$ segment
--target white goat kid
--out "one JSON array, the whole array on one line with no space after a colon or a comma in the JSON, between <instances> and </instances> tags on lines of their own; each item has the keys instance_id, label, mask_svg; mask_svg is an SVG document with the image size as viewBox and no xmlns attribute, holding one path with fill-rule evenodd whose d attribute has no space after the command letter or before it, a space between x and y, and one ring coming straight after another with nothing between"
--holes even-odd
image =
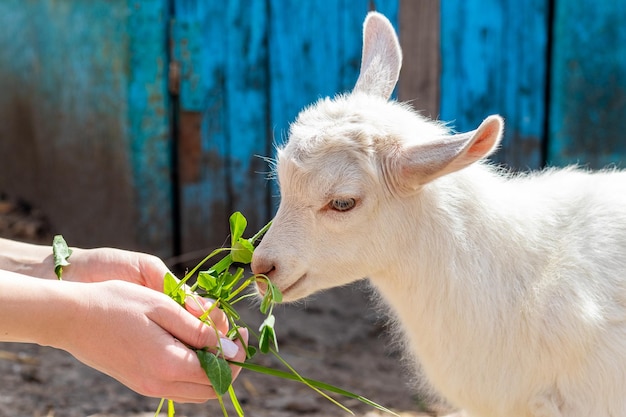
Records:
<instances>
[{"instance_id":1,"label":"white goat kid","mask_svg":"<svg viewBox=\"0 0 626 417\"><path fill-rule=\"evenodd\" d=\"M517 176L509 175L481 161L497 148L504 124L499 116L488 117L475 132L452 135L444 125L424 118L405 105L389 100L401 67L401 51L392 26L381 14L371 13L365 20L363 56L360 76L352 94L322 100L302 111L290 129L289 142L278 152L277 171L282 198L274 223L255 252L252 267L255 273L265 273L281 290L286 301L299 299L319 290L344 284L367 277L382 296L407 337L407 345L432 386L453 404L479 417L579 417L626 416L626 174L619 171L590 173L571 168Z\"/></svg>"}]
</instances>

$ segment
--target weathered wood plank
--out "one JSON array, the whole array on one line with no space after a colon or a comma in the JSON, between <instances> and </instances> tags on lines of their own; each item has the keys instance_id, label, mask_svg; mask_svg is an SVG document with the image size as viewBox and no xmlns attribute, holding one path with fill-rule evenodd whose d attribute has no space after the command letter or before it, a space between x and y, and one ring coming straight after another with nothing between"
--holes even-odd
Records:
<instances>
[{"instance_id":1,"label":"weathered wood plank","mask_svg":"<svg viewBox=\"0 0 626 417\"><path fill-rule=\"evenodd\" d=\"M351 91L357 78L360 66L362 42L362 23L371 6L387 16L397 28L399 0L380 0L376 1L360 0L329 0L310 2L292 2L281 0L270 0L270 34L269 43L270 55L269 60L271 90L270 95L270 116L273 141L280 145L288 135L289 126L302 108L321 98ZM272 183L272 201L273 211L278 207L278 187Z\"/></svg>"},{"instance_id":2,"label":"weathered wood plank","mask_svg":"<svg viewBox=\"0 0 626 417\"><path fill-rule=\"evenodd\" d=\"M280 143L288 131L288 127L302 108L320 98L351 90L357 78L360 65L361 52L362 24L370 5L386 15L397 27L398 9L398 0L380 0L376 1L362 0L329 0L310 2L292 2L281 0L270 0L270 40L271 113L272 127L276 141Z\"/></svg>"},{"instance_id":3,"label":"weathered wood plank","mask_svg":"<svg viewBox=\"0 0 626 417\"><path fill-rule=\"evenodd\" d=\"M181 0L175 3L175 20L173 24L173 58L181 63L180 109L185 114L197 114L200 123L197 140L201 143L198 147L199 155L186 155L195 145L180 149L182 161L199 160L199 173L194 177L183 176L181 184L181 248L183 252L222 245L228 234L228 218L233 211L241 211L248 218L251 234L269 219L269 190L263 171L267 169L261 157L268 155L270 148L268 137L268 120L267 13L265 2L231 1L227 3ZM182 126L188 136L189 127ZM182 165L179 172L186 172Z\"/></svg>"},{"instance_id":4,"label":"weathered wood plank","mask_svg":"<svg viewBox=\"0 0 626 417\"><path fill-rule=\"evenodd\" d=\"M174 5L174 19L172 26L173 59L180 63L180 92L179 103L180 111L190 113L187 121L193 118L200 125L195 127L187 126L183 129L198 129L197 139L200 143L200 155L180 155L181 159L191 157L200 159L200 174L194 181L187 181L179 184L180 230L180 249L184 252L221 245L228 233L227 217L230 210L227 165L229 157L228 126L226 108L227 92L225 84L227 56L229 52L227 46L226 7L220 2L210 2L190 0L175 0Z\"/></svg>"},{"instance_id":5,"label":"weathered wood plank","mask_svg":"<svg viewBox=\"0 0 626 417\"><path fill-rule=\"evenodd\" d=\"M486 116L495 113L501 114L505 119L505 135L501 150L495 156L495 160L519 169L536 168L542 165L543 161L541 141L545 135L545 94L547 86L547 68L548 0L531 0L523 2L511 0L441 0L441 39L442 61L441 86L441 119L452 122L459 132L475 129Z\"/></svg>"},{"instance_id":6,"label":"weathered wood plank","mask_svg":"<svg viewBox=\"0 0 626 417\"><path fill-rule=\"evenodd\" d=\"M116 68L121 71L128 67L127 95L117 96L117 101L127 99L127 114L119 117L127 126L128 143L124 149L130 158L133 209L135 213L133 227L127 229L133 232L139 248L163 256L172 254L174 243L174 235L172 167L172 138L170 121L171 115L171 104L168 89L168 47L169 5L167 0L128 0L128 17L126 31L128 38L128 60L126 66ZM109 8L115 7L115 3L106 2ZM104 32L100 35L106 40L109 34ZM118 226L116 230L123 230Z\"/></svg>"},{"instance_id":7,"label":"weathered wood plank","mask_svg":"<svg viewBox=\"0 0 626 417\"><path fill-rule=\"evenodd\" d=\"M440 41L440 21L439 0L400 0L399 29L400 41L403 52L403 64L398 85L398 98L402 101L409 101L414 108L426 116L437 119L440 112L440 80L441 64Z\"/></svg>"},{"instance_id":8,"label":"weathered wood plank","mask_svg":"<svg viewBox=\"0 0 626 417\"><path fill-rule=\"evenodd\" d=\"M264 158L271 154L271 140L269 125L269 91L270 87L267 44L268 34L268 9L265 1L230 0L228 4L228 12L227 21L229 32L227 67L226 87L228 95L227 108L230 131L230 145L229 182L231 201L230 205L231 211L241 211L248 219L248 232L252 234L261 228L270 218L270 186L267 180L269 169Z\"/></svg>"},{"instance_id":9,"label":"weathered wood plank","mask_svg":"<svg viewBox=\"0 0 626 417\"><path fill-rule=\"evenodd\" d=\"M598 0L577 2L557 1L555 5L552 79L548 152L548 162L557 165L578 163L598 168L614 163L624 168L626 155L626 55L626 9L621 1Z\"/></svg>"},{"instance_id":10,"label":"weathered wood plank","mask_svg":"<svg viewBox=\"0 0 626 417\"><path fill-rule=\"evenodd\" d=\"M24 199L41 208L51 220L55 232L63 233L71 244L86 246L109 245L140 249L166 255L171 251L171 206L167 101L164 72L167 53L164 26L167 20L166 0L133 1L113 3L103 0L92 0L86 8L84 3L67 0L32 2L8 0L0 3L0 88L0 112L3 122L0 127L0 190Z\"/></svg>"}]
</instances>

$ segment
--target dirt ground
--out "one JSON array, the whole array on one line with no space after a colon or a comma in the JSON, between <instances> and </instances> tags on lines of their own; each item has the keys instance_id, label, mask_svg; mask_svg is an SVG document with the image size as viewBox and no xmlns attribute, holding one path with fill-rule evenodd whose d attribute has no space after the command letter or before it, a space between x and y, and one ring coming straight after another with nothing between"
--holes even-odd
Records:
<instances>
[{"instance_id":1,"label":"dirt ground","mask_svg":"<svg viewBox=\"0 0 626 417\"><path fill-rule=\"evenodd\" d=\"M304 376L332 384L364 396L393 410L403 417L426 416L425 407L410 383L412 377L402 360L393 336L386 330L384 318L374 311L366 285L361 283L329 291L296 305L280 306L276 312L276 326L281 355ZM153 417L160 400L135 394L113 379L82 364L66 352L35 345L0 343L0 417ZM348 416L344 412L303 385L245 370L235 382L234 386L246 415L250 417L289 417L296 416L319 417ZM0 197L0 236L29 241L51 241L44 215L26 206ZM212 401L200 405L176 404L176 417L218 417L222 415L217 402ZM383 414L355 400L335 397L361 417L379 417ZM250 325L259 326L261 318L252 305L248 311L240 311ZM261 355L254 360L264 365L278 367L277 361L270 356ZM237 415L229 407L231 417Z\"/></svg>"}]
</instances>

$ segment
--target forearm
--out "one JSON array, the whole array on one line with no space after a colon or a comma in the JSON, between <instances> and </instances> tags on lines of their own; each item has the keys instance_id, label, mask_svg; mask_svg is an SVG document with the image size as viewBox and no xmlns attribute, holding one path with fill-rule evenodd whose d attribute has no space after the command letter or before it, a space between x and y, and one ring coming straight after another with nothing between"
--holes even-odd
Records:
<instances>
[{"instance_id":1,"label":"forearm","mask_svg":"<svg viewBox=\"0 0 626 417\"><path fill-rule=\"evenodd\" d=\"M162 292L162 280L167 268L160 259L153 256L137 252L108 248L85 249L72 247L72 254L69 259L70 265L63 269L63 280L81 282L99 282L112 279L124 280L146 286ZM53 279L57 278L54 272L54 262L52 252L52 245L37 245L14 241L0 238L0 270L4 270L38 278Z\"/></svg>"},{"instance_id":2,"label":"forearm","mask_svg":"<svg viewBox=\"0 0 626 417\"><path fill-rule=\"evenodd\" d=\"M30 244L6 239L0 238L0 269L34 277L52 279L57 278L54 274L54 264L52 254L52 246Z\"/></svg>"},{"instance_id":3,"label":"forearm","mask_svg":"<svg viewBox=\"0 0 626 417\"><path fill-rule=\"evenodd\" d=\"M59 347L61 341L68 336L67 329L73 325L73 321L80 316L77 314L80 304L80 297L75 297L76 286L81 284L40 279L8 271L0 270L0 341L23 342Z\"/></svg>"}]
</instances>

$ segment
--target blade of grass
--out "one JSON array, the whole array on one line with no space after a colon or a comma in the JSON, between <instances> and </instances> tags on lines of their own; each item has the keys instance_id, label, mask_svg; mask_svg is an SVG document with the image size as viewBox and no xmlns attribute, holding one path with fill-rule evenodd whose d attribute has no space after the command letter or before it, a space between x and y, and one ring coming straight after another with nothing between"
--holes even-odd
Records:
<instances>
[{"instance_id":1,"label":"blade of grass","mask_svg":"<svg viewBox=\"0 0 626 417\"><path fill-rule=\"evenodd\" d=\"M299 376L292 373L262 366L257 364L228 361L233 365L242 367L244 369L264 374L298 382L303 382L312 387L341 395L350 398L355 399L365 404L373 407L383 412L399 417L396 413L362 396L323 382Z\"/></svg>"},{"instance_id":2,"label":"blade of grass","mask_svg":"<svg viewBox=\"0 0 626 417\"><path fill-rule=\"evenodd\" d=\"M352 411L339 402L328 395L319 389L310 384L287 362L273 349L270 349L271 353L291 372L291 374L295 376L297 381L299 381L307 386L329 401L350 414L355 415Z\"/></svg>"}]
</instances>

